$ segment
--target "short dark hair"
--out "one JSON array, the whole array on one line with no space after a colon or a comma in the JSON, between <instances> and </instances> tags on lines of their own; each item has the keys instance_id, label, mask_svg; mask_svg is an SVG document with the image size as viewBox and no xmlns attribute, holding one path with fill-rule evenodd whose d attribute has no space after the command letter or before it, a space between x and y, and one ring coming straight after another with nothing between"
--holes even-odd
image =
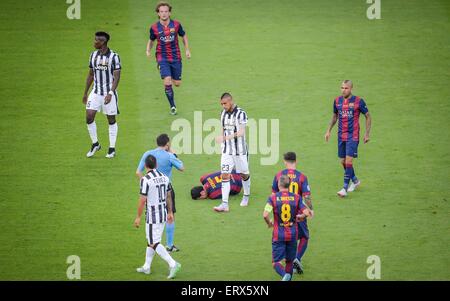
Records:
<instances>
[{"instance_id":1,"label":"short dark hair","mask_svg":"<svg viewBox=\"0 0 450 301\"><path fill-rule=\"evenodd\" d=\"M156 158L152 155L148 155L145 160L145 166L150 169L154 169L156 167L157 161L156 163Z\"/></svg>"},{"instance_id":2,"label":"short dark hair","mask_svg":"<svg viewBox=\"0 0 450 301\"><path fill-rule=\"evenodd\" d=\"M294 152L288 152L284 154L284 159L285 161L294 162L296 161L296 153Z\"/></svg>"},{"instance_id":3,"label":"short dark hair","mask_svg":"<svg viewBox=\"0 0 450 301\"><path fill-rule=\"evenodd\" d=\"M200 197L201 195L201 191L203 191L203 187L201 186L196 186L191 189L191 195L192 199L196 199Z\"/></svg>"},{"instance_id":4,"label":"short dark hair","mask_svg":"<svg viewBox=\"0 0 450 301\"><path fill-rule=\"evenodd\" d=\"M108 42L110 39L110 35L108 33L101 31L99 31L95 33L95 36L101 37L105 37L106 38L106 42Z\"/></svg>"},{"instance_id":5,"label":"short dark hair","mask_svg":"<svg viewBox=\"0 0 450 301\"><path fill-rule=\"evenodd\" d=\"M167 144L170 140L169 136L166 134L162 134L158 136L156 140L158 146L162 147L166 145L167 145Z\"/></svg>"},{"instance_id":6,"label":"short dark hair","mask_svg":"<svg viewBox=\"0 0 450 301\"><path fill-rule=\"evenodd\" d=\"M162 6L167 6L169 8L169 12L171 12L172 7L171 6L168 2L160 1L157 5L155 9L156 13L159 13L159 8Z\"/></svg>"},{"instance_id":7,"label":"short dark hair","mask_svg":"<svg viewBox=\"0 0 450 301\"><path fill-rule=\"evenodd\" d=\"M228 98L232 98L232 95L230 93L226 92L222 94L220 99L223 100L221 99Z\"/></svg>"},{"instance_id":8,"label":"short dark hair","mask_svg":"<svg viewBox=\"0 0 450 301\"><path fill-rule=\"evenodd\" d=\"M282 175L279 180L278 182L281 187L284 188L289 188L291 180L290 179L288 175Z\"/></svg>"}]
</instances>

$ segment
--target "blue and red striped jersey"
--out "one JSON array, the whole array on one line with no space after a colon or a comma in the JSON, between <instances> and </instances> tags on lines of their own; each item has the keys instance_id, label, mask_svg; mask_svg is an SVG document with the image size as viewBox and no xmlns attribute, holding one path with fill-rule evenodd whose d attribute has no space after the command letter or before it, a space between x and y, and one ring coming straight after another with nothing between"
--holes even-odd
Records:
<instances>
[{"instance_id":1,"label":"blue and red striped jersey","mask_svg":"<svg viewBox=\"0 0 450 301\"><path fill-rule=\"evenodd\" d=\"M289 192L300 195L304 197L311 194L310 189L306 175L297 170L291 169L284 169L276 174L273 180L272 189L272 193L276 193L279 192L278 185L279 180L282 175L287 175L291 181L289 189Z\"/></svg>"},{"instance_id":2,"label":"blue and red striped jersey","mask_svg":"<svg viewBox=\"0 0 450 301\"><path fill-rule=\"evenodd\" d=\"M202 184L207 193L209 199L218 199L222 197L221 187L222 185L221 171L216 172L204 175L199 179ZM242 179L239 173L238 175L234 169L231 174L230 189L230 195L239 194L242 188Z\"/></svg>"},{"instance_id":3,"label":"blue and red striped jersey","mask_svg":"<svg viewBox=\"0 0 450 301\"><path fill-rule=\"evenodd\" d=\"M158 40L156 48L156 52L155 56L158 62L165 61L172 62L176 62L181 61L181 54L178 41L178 36L182 37L186 34L182 26L178 21L174 20L170 20L168 26L162 25L159 21L153 24L150 29L150 40Z\"/></svg>"},{"instance_id":4,"label":"blue and red striped jersey","mask_svg":"<svg viewBox=\"0 0 450 301\"><path fill-rule=\"evenodd\" d=\"M273 209L274 222L272 241L290 241L297 240L298 236L298 229L296 220L296 216L302 213L305 207L302 203L300 195L289 192L278 192L268 197L267 204L271 205Z\"/></svg>"},{"instance_id":5,"label":"blue and red striped jersey","mask_svg":"<svg viewBox=\"0 0 450 301\"><path fill-rule=\"evenodd\" d=\"M357 96L352 95L349 99L345 99L342 95L334 99L333 108L334 113L338 115L338 137L339 141L359 141L359 119L360 113L366 114L368 111L365 101L361 98Z\"/></svg>"}]
</instances>

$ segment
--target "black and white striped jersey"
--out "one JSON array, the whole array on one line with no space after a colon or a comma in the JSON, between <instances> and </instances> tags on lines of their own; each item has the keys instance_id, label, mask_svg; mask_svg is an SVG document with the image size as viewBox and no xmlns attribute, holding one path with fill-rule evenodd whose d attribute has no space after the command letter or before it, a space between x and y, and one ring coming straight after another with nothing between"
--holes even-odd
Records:
<instances>
[{"instance_id":1,"label":"black and white striped jersey","mask_svg":"<svg viewBox=\"0 0 450 301\"><path fill-rule=\"evenodd\" d=\"M109 49L104 55L98 50L91 53L89 63L89 68L93 69L94 75L94 81L93 92L100 95L106 95L111 89L114 77L113 72L121 69L121 64L119 55L115 52Z\"/></svg>"},{"instance_id":2,"label":"black and white striped jersey","mask_svg":"<svg viewBox=\"0 0 450 301\"><path fill-rule=\"evenodd\" d=\"M236 105L232 111L230 112L223 110L221 114L221 122L223 129L223 133L224 137L232 135L236 133L243 127L247 124L247 115L245 111L240 108ZM245 136L245 132L243 136L234 138L230 140L227 140L222 143L222 153L232 155L247 155L247 146Z\"/></svg>"},{"instance_id":3,"label":"black and white striped jersey","mask_svg":"<svg viewBox=\"0 0 450 301\"><path fill-rule=\"evenodd\" d=\"M146 207L146 223L153 224L165 223L167 220L167 216L168 210L166 201L167 195L172 189L172 187L169 179L166 175L155 169L150 171L146 175L141 178L140 185L140 194L147 196Z\"/></svg>"}]
</instances>

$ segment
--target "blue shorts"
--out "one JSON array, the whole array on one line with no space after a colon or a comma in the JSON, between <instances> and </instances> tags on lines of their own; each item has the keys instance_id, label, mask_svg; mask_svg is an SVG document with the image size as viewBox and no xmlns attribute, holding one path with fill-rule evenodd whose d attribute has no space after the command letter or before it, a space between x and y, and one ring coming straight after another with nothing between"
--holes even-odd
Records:
<instances>
[{"instance_id":1,"label":"blue shorts","mask_svg":"<svg viewBox=\"0 0 450 301\"><path fill-rule=\"evenodd\" d=\"M352 158L357 158L358 154L357 155L359 141L342 141L338 140L338 157L340 158L344 158L347 156L354 157Z\"/></svg>"},{"instance_id":2,"label":"blue shorts","mask_svg":"<svg viewBox=\"0 0 450 301\"><path fill-rule=\"evenodd\" d=\"M304 220L306 221L300 222L298 224L298 239L304 238L309 239L309 231L306 219Z\"/></svg>"},{"instance_id":3,"label":"blue shorts","mask_svg":"<svg viewBox=\"0 0 450 301\"><path fill-rule=\"evenodd\" d=\"M158 63L158 67L160 72L161 78L163 79L169 76L174 80L181 80L182 69L182 65L181 61L175 62L162 61Z\"/></svg>"},{"instance_id":4,"label":"blue shorts","mask_svg":"<svg viewBox=\"0 0 450 301\"><path fill-rule=\"evenodd\" d=\"M280 241L272 242L272 258L273 262L279 262L285 259L288 261L292 261L296 258L297 246L297 242L298 241L295 240L291 241Z\"/></svg>"}]
</instances>

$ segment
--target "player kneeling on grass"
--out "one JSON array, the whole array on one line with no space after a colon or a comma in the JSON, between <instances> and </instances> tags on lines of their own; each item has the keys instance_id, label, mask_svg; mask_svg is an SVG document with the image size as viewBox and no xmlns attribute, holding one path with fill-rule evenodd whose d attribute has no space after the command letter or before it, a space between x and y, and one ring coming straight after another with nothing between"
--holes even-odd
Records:
<instances>
[{"instance_id":1,"label":"player kneeling on grass","mask_svg":"<svg viewBox=\"0 0 450 301\"><path fill-rule=\"evenodd\" d=\"M279 179L278 184L279 192L271 195L268 199L264 210L263 217L269 228L273 227L272 242L272 250L273 266L276 272L281 276L283 281L290 281L293 273L293 262L296 257L298 229L297 222L304 220L307 216L311 216L310 211L304 206L300 195L289 192L290 178L286 175L282 175ZM273 212L273 221L268 217L271 212ZM285 259L285 267L280 263Z\"/></svg>"},{"instance_id":2,"label":"player kneeling on grass","mask_svg":"<svg viewBox=\"0 0 450 301\"><path fill-rule=\"evenodd\" d=\"M213 173L203 175L200 179L202 186L196 186L191 189L191 195L192 199L207 199L205 198L214 199L222 199L222 184L221 173L222 172L218 171ZM230 181L230 195L235 195L239 194L242 188L242 179L240 174L237 174L234 169L231 174Z\"/></svg>"},{"instance_id":3,"label":"player kneeling on grass","mask_svg":"<svg viewBox=\"0 0 450 301\"><path fill-rule=\"evenodd\" d=\"M160 245L162 235L166 221L172 222L173 218L171 192L171 185L168 177L156 169L156 158L150 155L145 158L146 175L140 179L140 196L138 204L138 210L134 225L137 229L140 225L141 217L145 204L146 206L146 231L147 245L145 262L142 267L137 268L137 272L151 274L151 265L155 252L168 263L170 270L168 277L169 279L174 278L181 267L181 264L175 261L161 243Z\"/></svg>"}]
</instances>

